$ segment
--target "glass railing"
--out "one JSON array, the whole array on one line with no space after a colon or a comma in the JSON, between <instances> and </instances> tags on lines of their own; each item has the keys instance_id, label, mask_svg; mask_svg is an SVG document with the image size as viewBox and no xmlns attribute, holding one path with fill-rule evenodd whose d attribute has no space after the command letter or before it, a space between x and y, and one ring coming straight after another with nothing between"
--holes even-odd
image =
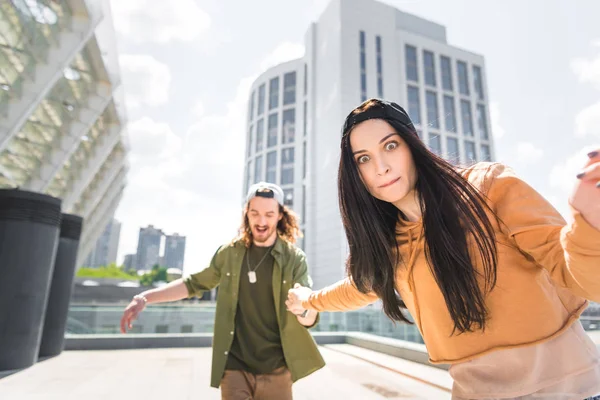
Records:
<instances>
[{"instance_id":1,"label":"glass railing","mask_svg":"<svg viewBox=\"0 0 600 400\"><path fill-rule=\"evenodd\" d=\"M154 305L147 307L133 324L132 334L141 333L145 334L176 333L213 333L214 324L215 304L208 302L189 304L176 303L163 305ZM320 323L312 330L318 332L361 332L419 343L424 343L415 325L400 323L395 324L386 317L381 309L376 306L370 306L361 310L346 312L321 312ZM120 319L126 304L118 305L80 305L72 304L69 309L67 333L74 334L113 334L119 332ZM600 339L600 316L582 316L581 320L584 327L590 334Z\"/></svg>"}]
</instances>

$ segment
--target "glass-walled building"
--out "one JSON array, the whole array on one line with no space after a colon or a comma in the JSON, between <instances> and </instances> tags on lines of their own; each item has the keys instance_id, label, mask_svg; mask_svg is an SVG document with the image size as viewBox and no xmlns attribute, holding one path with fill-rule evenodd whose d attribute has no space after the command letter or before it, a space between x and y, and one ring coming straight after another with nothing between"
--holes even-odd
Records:
<instances>
[{"instance_id":1,"label":"glass-walled building","mask_svg":"<svg viewBox=\"0 0 600 400\"><path fill-rule=\"evenodd\" d=\"M307 105L305 81L305 63L299 60L285 63L270 69L259 77L252 86L248 109L244 195L253 183L264 181L275 183L282 186L285 204L293 209L300 216L303 229L305 211L303 207L306 189L304 183L306 175L306 109Z\"/></svg>"},{"instance_id":2,"label":"glass-walled building","mask_svg":"<svg viewBox=\"0 0 600 400\"><path fill-rule=\"evenodd\" d=\"M113 24L108 0L94 1L75 0L71 1L10 0L0 2L0 188L18 187L22 189L45 193L63 199L63 212L81 215L85 220L80 244L79 266L91 251L96 241L112 218L122 196L128 170L127 157L129 149L124 129L126 117Z\"/></svg>"}]
</instances>

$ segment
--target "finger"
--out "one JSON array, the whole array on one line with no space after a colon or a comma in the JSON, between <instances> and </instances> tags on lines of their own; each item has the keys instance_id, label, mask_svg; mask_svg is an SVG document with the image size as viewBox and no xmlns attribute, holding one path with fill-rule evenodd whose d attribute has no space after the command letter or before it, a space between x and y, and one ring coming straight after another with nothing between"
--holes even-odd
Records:
<instances>
[{"instance_id":1,"label":"finger","mask_svg":"<svg viewBox=\"0 0 600 400\"><path fill-rule=\"evenodd\" d=\"M588 152L587 155L588 159L587 159L585 164L584 167L585 168L594 163L599 162L600 162L600 149L595 149L595 150Z\"/></svg>"},{"instance_id":2,"label":"finger","mask_svg":"<svg viewBox=\"0 0 600 400\"><path fill-rule=\"evenodd\" d=\"M294 287L295 289L303 287L298 283L295 283Z\"/></svg>"},{"instance_id":3,"label":"finger","mask_svg":"<svg viewBox=\"0 0 600 400\"><path fill-rule=\"evenodd\" d=\"M600 180L600 160L589 165L577 174L577 178L585 182L596 182Z\"/></svg>"},{"instance_id":4,"label":"finger","mask_svg":"<svg viewBox=\"0 0 600 400\"><path fill-rule=\"evenodd\" d=\"M125 313L121 319L120 326L121 324L121 333L126 333L126 318Z\"/></svg>"}]
</instances>

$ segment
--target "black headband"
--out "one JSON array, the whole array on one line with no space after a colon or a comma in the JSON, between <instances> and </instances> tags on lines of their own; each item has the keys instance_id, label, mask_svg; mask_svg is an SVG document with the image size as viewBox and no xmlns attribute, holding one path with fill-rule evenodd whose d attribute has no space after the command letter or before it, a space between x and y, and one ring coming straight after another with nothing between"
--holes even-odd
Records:
<instances>
[{"instance_id":1,"label":"black headband","mask_svg":"<svg viewBox=\"0 0 600 400\"><path fill-rule=\"evenodd\" d=\"M344 133L348 133L355 125L370 119L394 119L406 127L412 133L417 136L418 136L415 128L410 118L407 113L402 107L395 103L377 99L377 103L371 107L364 111L350 115L347 119L344 129Z\"/></svg>"}]
</instances>

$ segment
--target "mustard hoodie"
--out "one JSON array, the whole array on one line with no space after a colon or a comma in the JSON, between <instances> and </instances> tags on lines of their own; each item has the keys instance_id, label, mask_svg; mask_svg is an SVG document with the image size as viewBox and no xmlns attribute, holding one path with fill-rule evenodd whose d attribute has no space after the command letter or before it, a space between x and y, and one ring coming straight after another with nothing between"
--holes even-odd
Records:
<instances>
[{"instance_id":1,"label":"mustard hoodie","mask_svg":"<svg viewBox=\"0 0 600 400\"><path fill-rule=\"evenodd\" d=\"M497 284L485 299L490 316L484 331L479 331L452 334L454 326L441 292L425 259L422 221L400 223L398 241L403 262L396 270L396 289L404 301L424 339L432 363L454 363L466 361L496 350L525 346L547 341L559 335L575 321L587 305L587 299L600 302L600 232L587 223L577 212L573 222L567 225L559 213L536 191L517 177L511 169L499 163L479 163L460 171L464 177L487 197L491 208L501 220L501 225L491 216L496 234L498 253ZM361 308L377 300L375 293L363 294L358 291L349 277L311 295L302 305L306 308L319 311L343 311ZM475 267L482 271L481 263L474 259Z\"/></svg>"}]
</instances>

